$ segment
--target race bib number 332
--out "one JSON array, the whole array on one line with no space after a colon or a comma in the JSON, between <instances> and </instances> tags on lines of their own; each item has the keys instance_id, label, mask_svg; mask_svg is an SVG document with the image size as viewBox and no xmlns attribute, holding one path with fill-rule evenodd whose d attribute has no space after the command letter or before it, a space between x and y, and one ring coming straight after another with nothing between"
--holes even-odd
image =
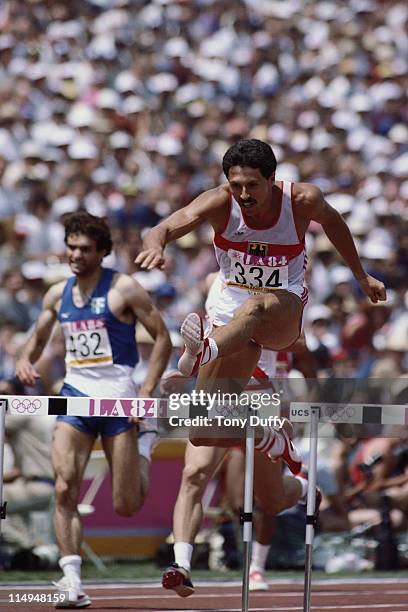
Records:
<instances>
[{"instance_id":1,"label":"race bib number 332","mask_svg":"<svg viewBox=\"0 0 408 612\"><path fill-rule=\"evenodd\" d=\"M62 325L64 333L66 345L66 366L73 368L100 366L111 365L113 362L112 349L107 330L104 321L100 319L89 319L79 321L67 322Z\"/></svg>"},{"instance_id":2,"label":"race bib number 332","mask_svg":"<svg viewBox=\"0 0 408 612\"><path fill-rule=\"evenodd\" d=\"M229 278L227 282L228 285L249 290L265 292L288 288L288 262L286 257L268 256L261 257L240 252L229 249L228 253L231 263Z\"/></svg>"}]
</instances>

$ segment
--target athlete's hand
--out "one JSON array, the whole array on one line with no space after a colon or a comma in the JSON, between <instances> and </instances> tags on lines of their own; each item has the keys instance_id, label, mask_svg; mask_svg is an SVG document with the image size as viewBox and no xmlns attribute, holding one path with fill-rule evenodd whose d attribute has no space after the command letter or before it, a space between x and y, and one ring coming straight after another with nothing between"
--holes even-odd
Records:
<instances>
[{"instance_id":1,"label":"athlete's hand","mask_svg":"<svg viewBox=\"0 0 408 612\"><path fill-rule=\"evenodd\" d=\"M16 375L20 381L25 385L30 386L35 386L36 382L40 377L40 375L28 359L24 358L20 358L17 362L16 367Z\"/></svg>"},{"instance_id":2,"label":"athlete's hand","mask_svg":"<svg viewBox=\"0 0 408 612\"><path fill-rule=\"evenodd\" d=\"M373 277L368 274L362 279L358 279L359 284L362 290L369 298L371 302L376 303L379 301L386 301L386 292L384 284L380 281Z\"/></svg>"},{"instance_id":3,"label":"athlete's hand","mask_svg":"<svg viewBox=\"0 0 408 612\"><path fill-rule=\"evenodd\" d=\"M135 263L140 266L141 269L150 270L155 268L164 269L165 263L163 249L159 247L150 247L140 252L136 258Z\"/></svg>"},{"instance_id":4,"label":"athlete's hand","mask_svg":"<svg viewBox=\"0 0 408 612\"><path fill-rule=\"evenodd\" d=\"M146 387L142 384L137 391L138 397L139 398L141 398L146 399L152 397L153 391L150 387ZM144 418L142 417L135 417L132 416L128 417L128 422L136 424L144 420Z\"/></svg>"},{"instance_id":5,"label":"athlete's hand","mask_svg":"<svg viewBox=\"0 0 408 612\"><path fill-rule=\"evenodd\" d=\"M191 378L185 376L180 372L178 370L172 369L162 376L160 383L160 392L167 395L171 393L179 393L183 391L187 385L191 380Z\"/></svg>"}]
</instances>

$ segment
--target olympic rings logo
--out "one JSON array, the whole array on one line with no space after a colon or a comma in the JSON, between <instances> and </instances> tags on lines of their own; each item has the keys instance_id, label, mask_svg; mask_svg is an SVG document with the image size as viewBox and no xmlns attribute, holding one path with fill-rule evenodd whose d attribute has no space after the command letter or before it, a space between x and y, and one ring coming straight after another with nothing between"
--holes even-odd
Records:
<instances>
[{"instance_id":1,"label":"olympic rings logo","mask_svg":"<svg viewBox=\"0 0 408 612\"><path fill-rule=\"evenodd\" d=\"M248 411L248 407L231 404L230 405L224 404L217 404L215 407L215 411L217 414L226 418L238 418L246 416Z\"/></svg>"},{"instance_id":2,"label":"olympic rings logo","mask_svg":"<svg viewBox=\"0 0 408 612\"><path fill-rule=\"evenodd\" d=\"M18 399L14 399L11 403L12 408L21 414L27 412L31 414L40 408L42 404L40 399L35 399L31 400L25 397L23 400Z\"/></svg>"},{"instance_id":3,"label":"olympic rings logo","mask_svg":"<svg viewBox=\"0 0 408 612\"><path fill-rule=\"evenodd\" d=\"M338 407L340 408L327 406L325 407L323 412L325 417L329 419L334 422L339 421L339 422L343 421L347 421L355 416L356 412L354 408L350 406Z\"/></svg>"}]
</instances>

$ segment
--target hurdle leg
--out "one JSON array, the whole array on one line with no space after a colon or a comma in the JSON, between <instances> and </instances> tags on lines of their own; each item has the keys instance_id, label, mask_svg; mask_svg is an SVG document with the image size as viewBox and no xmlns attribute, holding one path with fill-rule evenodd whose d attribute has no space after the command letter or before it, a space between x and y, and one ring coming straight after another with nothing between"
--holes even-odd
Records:
<instances>
[{"instance_id":1,"label":"hurdle leg","mask_svg":"<svg viewBox=\"0 0 408 612\"><path fill-rule=\"evenodd\" d=\"M0 399L0 533L1 531L1 520L6 518L6 502L3 503L3 483L4 461L4 455L5 433L5 416L7 405L7 400L3 399Z\"/></svg>"},{"instance_id":2,"label":"hurdle leg","mask_svg":"<svg viewBox=\"0 0 408 612\"><path fill-rule=\"evenodd\" d=\"M251 426L247 424L246 431L246 445L245 468L244 506L244 511L241 518L243 526L243 540L244 554L243 577L242 600L242 612L248 612L249 600L249 571L251 558L253 518L252 514L253 508L253 488L254 466L254 432Z\"/></svg>"},{"instance_id":3,"label":"hurdle leg","mask_svg":"<svg viewBox=\"0 0 408 612\"><path fill-rule=\"evenodd\" d=\"M317 406L311 406L310 434L309 445L309 465L308 480L307 503L306 528L305 555L305 572L303 612L310 612L311 598L312 560L313 544L315 525L315 508L316 486L317 462L318 428L320 413L320 408Z\"/></svg>"}]
</instances>

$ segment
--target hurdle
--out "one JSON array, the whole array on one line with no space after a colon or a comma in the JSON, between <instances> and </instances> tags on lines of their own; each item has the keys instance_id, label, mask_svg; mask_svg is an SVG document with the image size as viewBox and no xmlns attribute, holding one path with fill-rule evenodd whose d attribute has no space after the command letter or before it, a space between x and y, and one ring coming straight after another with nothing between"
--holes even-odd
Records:
<instances>
[{"instance_id":1,"label":"hurdle","mask_svg":"<svg viewBox=\"0 0 408 612\"><path fill-rule=\"evenodd\" d=\"M309 448L309 476L307 497L305 551L305 570L303 612L311 612L312 573L312 556L315 525L315 493L317 470L318 427L320 423L345 424L408 425L408 405L349 404L312 402L290 402L289 419L295 423L310 423ZM58 416L168 418L168 400L152 398L99 398L83 397L17 396L0 396L0 529L2 519L6 519L6 504L3 500L3 478L5 431L5 414L16 416ZM243 522L244 558L244 574L242 598L242 612L248 612L249 596L249 565L252 540L252 510L253 490L254 436L253 427L248 426L246 430L245 486ZM279 414L280 410L274 407L271 414ZM188 407L184 415L188 416Z\"/></svg>"},{"instance_id":2,"label":"hurdle","mask_svg":"<svg viewBox=\"0 0 408 612\"><path fill-rule=\"evenodd\" d=\"M252 426L246 425L246 443L245 466L244 491L244 507L241 519L243 527L243 549L244 553L243 574L242 601L242 612L248 612L249 608L249 574L251 557L253 522L253 489L254 485L253 481L254 477L254 431Z\"/></svg>"},{"instance_id":3,"label":"hurdle","mask_svg":"<svg viewBox=\"0 0 408 612\"><path fill-rule=\"evenodd\" d=\"M5 420L6 414L14 416L75 416L90 417L94 416L105 417L127 417L154 418L167 416L167 401L162 399L142 398L102 398L47 396L21 396L9 395L0 397L0 533L1 531L1 520L6 519L6 512L7 502L3 501L4 446L5 442Z\"/></svg>"}]
</instances>

